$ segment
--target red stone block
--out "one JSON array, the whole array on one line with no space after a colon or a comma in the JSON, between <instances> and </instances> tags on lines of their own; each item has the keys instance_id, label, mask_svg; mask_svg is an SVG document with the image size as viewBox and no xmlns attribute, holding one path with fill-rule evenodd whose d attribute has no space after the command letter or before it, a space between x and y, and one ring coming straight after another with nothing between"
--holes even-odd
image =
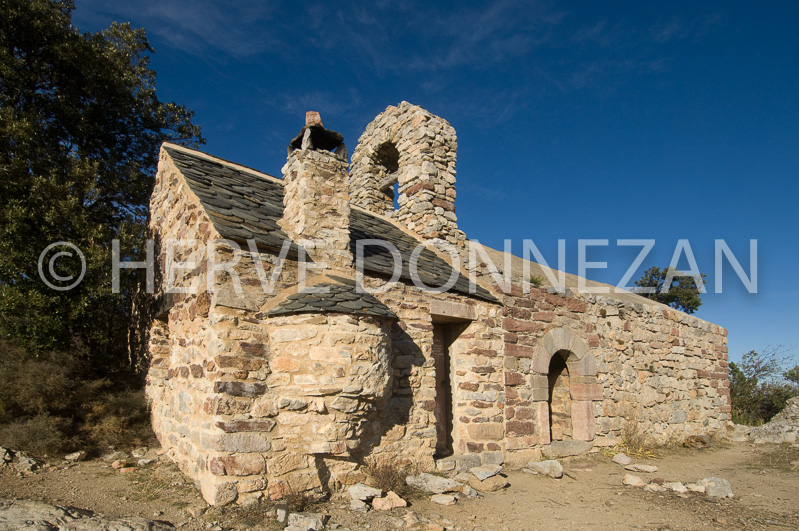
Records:
<instances>
[{"instance_id":1,"label":"red stone block","mask_svg":"<svg viewBox=\"0 0 799 531\"><path fill-rule=\"evenodd\" d=\"M541 324L529 321L525 321L508 317L503 319L503 327L506 331L513 332L535 332L539 331L543 328ZM540 314L536 313L534 316Z\"/></svg>"},{"instance_id":2,"label":"red stone block","mask_svg":"<svg viewBox=\"0 0 799 531\"><path fill-rule=\"evenodd\" d=\"M467 449L470 453L479 453L483 451L485 446L481 443L469 442L466 443Z\"/></svg>"},{"instance_id":3,"label":"red stone block","mask_svg":"<svg viewBox=\"0 0 799 531\"><path fill-rule=\"evenodd\" d=\"M516 372L506 371L504 374L505 385L515 386L516 385L520 385L524 383L524 376L520 373Z\"/></svg>"},{"instance_id":4,"label":"red stone block","mask_svg":"<svg viewBox=\"0 0 799 531\"><path fill-rule=\"evenodd\" d=\"M583 301L578 299L570 298L566 298L566 306L569 311L577 313L584 313L587 308L587 304Z\"/></svg>"},{"instance_id":5,"label":"red stone block","mask_svg":"<svg viewBox=\"0 0 799 531\"><path fill-rule=\"evenodd\" d=\"M562 306L566 306L566 300L562 297L558 295L547 293L544 294L544 299L549 303L556 307Z\"/></svg>"},{"instance_id":6,"label":"red stone block","mask_svg":"<svg viewBox=\"0 0 799 531\"><path fill-rule=\"evenodd\" d=\"M216 356L215 359L216 364L221 368L232 368L249 371L258 370L263 366L265 360L254 358L249 358L229 356Z\"/></svg>"},{"instance_id":7,"label":"red stone block","mask_svg":"<svg viewBox=\"0 0 799 531\"><path fill-rule=\"evenodd\" d=\"M509 343L505 343L505 355L520 358L532 358L533 354L533 348L529 346L520 345Z\"/></svg>"},{"instance_id":8,"label":"red stone block","mask_svg":"<svg viewBox=\"0 0 799 531\"><path fill-rule=\"evenodd\" d=\"M510 436L518 436L535 435L535 422L525 422L521 421L511 420L506 423L506 434Z\"/></svg>"}]
</instances>

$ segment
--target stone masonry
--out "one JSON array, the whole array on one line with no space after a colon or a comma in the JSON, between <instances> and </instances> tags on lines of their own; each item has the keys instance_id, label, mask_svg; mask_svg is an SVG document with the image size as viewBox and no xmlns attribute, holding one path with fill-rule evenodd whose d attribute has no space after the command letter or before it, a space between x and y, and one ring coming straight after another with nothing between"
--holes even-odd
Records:
<instances>
[{"instance_id":1,"label":"stone masonry","mask_svg":"<svg viewBox=\"0 0 799 531\"><path fill-rule=\"evenodd\" d=\"M149 332L147 391L155 433L171 458L195 481L210 504L249 503L264 497L278 499L294 492L330 490L364 480L363 466L370 462L414 463L430 470L502 463L513 466L541 456L591 451L618 443L627 429L636 428L660 444L718 430L730 416L725 329L629 293L600 295L525 283L521 274L502 285L491 273L503 268L503 254L465 239L454 213L456 139L450 124L422 109L405 102L387 109L368 126L354 152L348 174L343 139L312 114L291 144L282 180L187 148L164 143L151 202L151 229L156 240L159 286ZM459 250L457 261L437 249L443 241ZM395 179L400 189L397 210L388 192ZM523 264L521 258L509 257L507 264Z\"/></svg>"}]
</instances>

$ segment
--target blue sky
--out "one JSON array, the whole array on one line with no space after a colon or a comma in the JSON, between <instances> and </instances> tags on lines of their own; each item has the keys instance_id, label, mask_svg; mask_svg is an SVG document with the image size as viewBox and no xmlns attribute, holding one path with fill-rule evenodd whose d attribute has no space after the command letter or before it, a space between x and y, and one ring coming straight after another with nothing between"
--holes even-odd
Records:
<instances>
[{"instance_id":1,"label":"blue sky","mask_svg":"<svg viewBox=\"0 0 799 531\"><path fill-rule=\"evenodd\" d=\"M326 126L342 133L351 153L364 126L387 107L405 99L447 119L459 133L457 217L467 236L499 249L507 237L520 252L522 239L532 238L552 266L557 259L557 239L567 240L566 271L577 273L577 239L609 239L609 247L590 249L589 260L609 262L607 270L592 270L588 277L616 285L637 254L638 248L615 246L616 239L656 239L655 247L633 279L651 265L667 266L679 239L688 239L699 266L714 285L714 240L724 239L749 273L749 239L758 239L758 294L749 294L725 261L723 293L706 295L697 316L727 327L731 360L748 350L783 344L799 362L799 290L796 286L799 179L799 42L799 3L784 2L758 8L747 2L451 2L294 2L182 0L77 0L72 22L85 31L98 31L117 19L145 29L156 52L152 58L161 99L177 101L192 108L207 140L204 151L279 176L287 145L303 124L305 110L319 110Z\"/></svg>"}]
</instances>

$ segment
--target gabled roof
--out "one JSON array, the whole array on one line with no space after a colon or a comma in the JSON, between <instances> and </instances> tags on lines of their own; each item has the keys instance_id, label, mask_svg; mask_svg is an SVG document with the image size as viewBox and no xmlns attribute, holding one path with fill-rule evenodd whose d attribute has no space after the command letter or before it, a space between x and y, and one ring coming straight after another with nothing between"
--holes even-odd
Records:
<instances>
[{"instance_id":1,"label":"gabled roof","mask_svg":"<svg viewBox=\"0 0 799 531\"><path fill-rule=\"evenodd\" d=\"M243 243L251 239L262 250L278 252L289 238L276 223L283 216L283 184L281 180L234 164L212 159L202 153L166 143L163 148L170 156L193 192L197 195L219 234L224 238ZM374 239L386 241L399 250L403 262L401 277L402 281L411 281L410 264L413 251L424 241L407 233L389 221L363 210L352 208L350 218L351 250L355 256L357 240ZM417 276L426 286L440 287L446 284L453 273L453 267L426 246L418 255ZM366 246L364 250L363 268L365 273L391 277L393 273L393 258L389 250L379 246ZM487 290L477 285L471 290L468 278L457 273L457 279L451 291L494 302L498 301ZM289 256L296 259L298 246L292 241Z\"/></svg>"}]
</instances>

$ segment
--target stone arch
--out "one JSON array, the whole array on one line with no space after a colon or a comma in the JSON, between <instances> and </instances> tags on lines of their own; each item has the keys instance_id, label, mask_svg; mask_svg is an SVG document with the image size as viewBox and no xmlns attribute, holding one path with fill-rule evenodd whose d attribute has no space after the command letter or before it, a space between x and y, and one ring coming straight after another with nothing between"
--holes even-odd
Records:
<instances>
[{"instance_id":1,"label":"stone arch","mask_svg":"<svg viewBox=\"0 0 799 531\"><path fill-rule=\"evenodd\" d=\"M532 367L533 375L531 379L533 399L537 404L539 431L542 444L549 444L551 431L550 410L551 391L549 374L553 356L558 355L563 357L568 373L568 389L570 397L571 415L571 435L574 440L592 441L595 435L596 427L592 403L603 398L602 388L597 382L595 361L586 341L568 327L561 327L550 331L539 340L532 359Z\"/></svg>"},{"instance_id":2,"label":"stone arch","mask_svg":"<svg viewBox=\"0 0 799 531\"><path fill-rule=\"evenodd\" d=\"M457 218L455 214L455 169L457 154L457 140L454 128L445 120L407 102L403 102L396 106L390 106L367 126L353 153L349 183L351 203L381 215L393 218L426 239L440 238L454 245L462 245L466 237L457 228ZM391 188L398 183L398 207L395 211Z\"/></svg>"}]
</instances>

